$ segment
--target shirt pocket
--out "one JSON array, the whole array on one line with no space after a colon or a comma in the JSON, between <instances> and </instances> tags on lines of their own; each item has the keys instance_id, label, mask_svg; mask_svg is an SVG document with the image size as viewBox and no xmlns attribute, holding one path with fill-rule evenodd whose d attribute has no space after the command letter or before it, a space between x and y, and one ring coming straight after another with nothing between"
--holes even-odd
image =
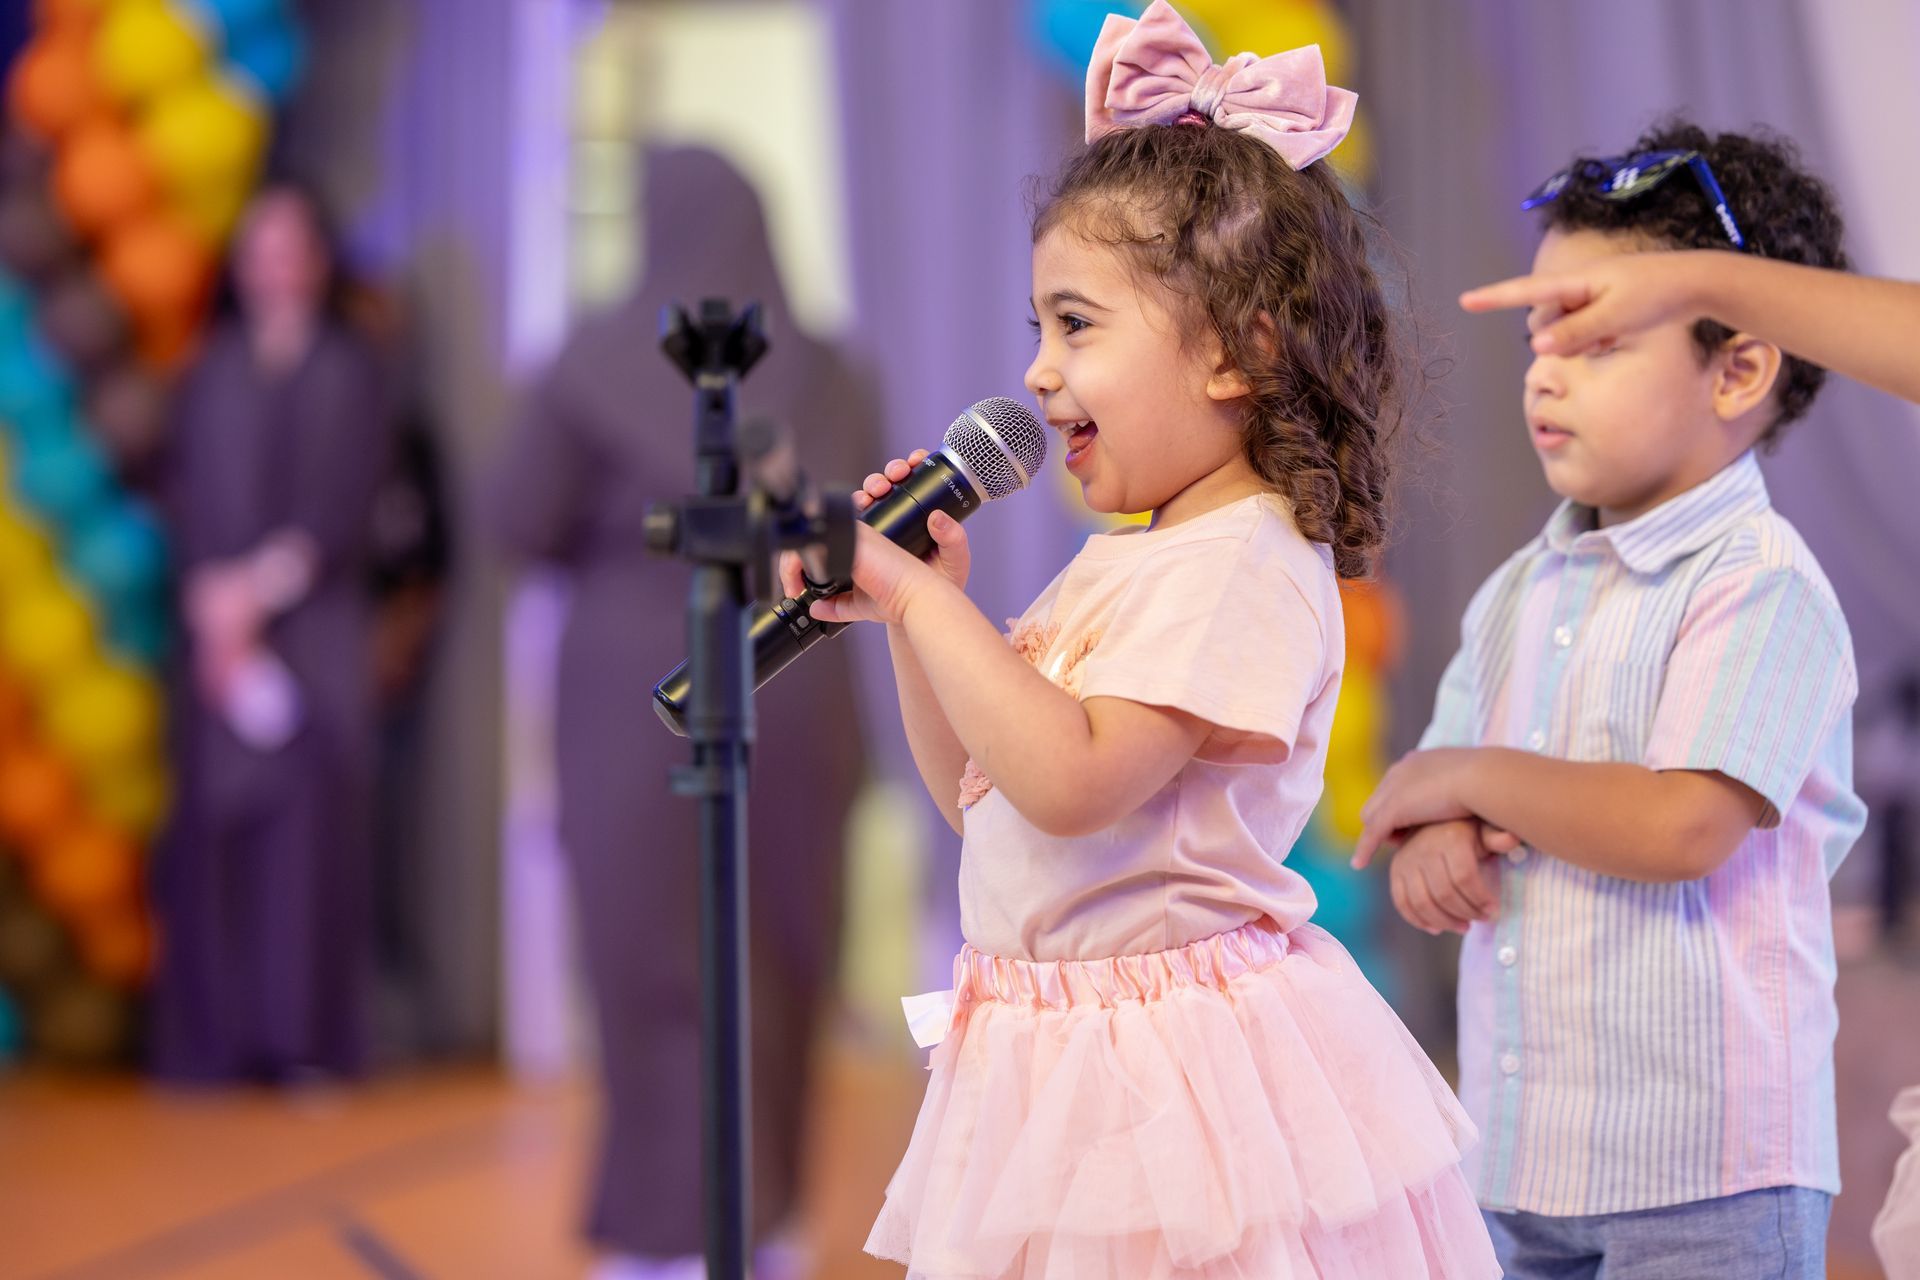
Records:
<instances>
[{"instance_id":1,"label":"shirt pocket","mask_svg":"<svg viewBox=\"0 0 1920 1280\"><path fill-rule=\"evenodd\" d=\"M1666 674L1666 665L1660 658L1606 658L1574 664L1563 692L1563 713L1574 728L1569 744L1569 757L1576 760L1637 763L1643 760L1657 712Z\"/></svg>"}]
</instances>

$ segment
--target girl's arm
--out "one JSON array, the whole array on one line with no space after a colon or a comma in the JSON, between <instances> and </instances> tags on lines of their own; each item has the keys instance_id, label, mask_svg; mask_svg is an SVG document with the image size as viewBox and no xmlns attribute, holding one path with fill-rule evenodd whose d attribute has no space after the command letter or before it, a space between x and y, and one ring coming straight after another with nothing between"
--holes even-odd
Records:
<instances>
[{"instance_id":1,"label":"girl's arm","mask_svg":"<svg viewBox=\"0 0 1920 1280\"><path fill-rule=\"evenodd\" d=\"M1618 255L1566 274L1519 277L1468 292L1460 302L1470 312L1523 306L1537 309L1533 347L1539 353L1574 354L1668 320L1706 318L1773 343L1789 353L1911 401L1920 402L1920 361L1914 355L1913 334L1920 329L1920 285L1768 260L1720 249Z\"/></svg>"},{"instance_id":2,"label":"girl's arm","mask_svg":"<svg viewBox=\"0 0 1920 1280\"><path fill-rule=\"evenodd\" d=\"M889 624L887 634L905 732L913 758L926 789L950 827L957 833L963 832L963 819L958 797L969 754L947 720L904 627Z\"/></svg>"},{"instance_id":3,"label":"girl's arm","mask_svg":"<svg viewBox=\"0 0 1920 1280\"><path fill-rule=\"evenodd\" d=\"M1055 836L1086 835L1110 825L1148 799L1188 761L1211 730L1207 722L1184 712L1106 696L1079 701L1053 684L1018 654L954 583L863 525L859 532L854 577L858 590L816 603L813 614L824 621L884 620L905 634L940 713L963 748L1012 805L1040 830ZM965 536L957 523L938 516L929 525L943 548Z\"/></svg>"},{"instance_id":4,"label":"girl's arm","mask_svg":"<svg viewBox=\"0 0 1920 1280\"><path fill-rule=\"evenodd\" d=\"M887 634L904 729L916 765L926 789L947 822L958 833L962 831L962 812L957 801L968 755L944 717L906 632L897 625L888 625ZM957 587L963 589L970 570L970 550L957 522L946 521L931 528L937 547L928 562ZM885 496L928 455L924 448L903 459L893 459L879 472L869 475L853 496L854 509L860 513ZM804 587L801 558L791 554L782 558L782 587L790 597L799 595Z\"/></svg>"}]
</instances>

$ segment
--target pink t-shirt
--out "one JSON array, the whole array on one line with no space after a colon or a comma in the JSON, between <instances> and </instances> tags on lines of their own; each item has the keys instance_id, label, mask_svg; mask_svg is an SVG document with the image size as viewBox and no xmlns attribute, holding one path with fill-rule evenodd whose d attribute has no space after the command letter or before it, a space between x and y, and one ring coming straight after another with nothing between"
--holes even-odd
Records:
<instances>
[{"instance_id":1,"label":"pink t-shirt","mask_svg":"<svg viewBox=\"0 0 1920 1280\"><path fill-rule=\"evenodd\" d=\"M1330 549L1302 537L1283 498L1262 494L1237 501L1164 530L1127 529L1089 538L1085 547L1014 625L1013 642L1051 680L1082 699L1109 696L1186 711L1216 726L1195 755L1158 793L1107 829L1084 837L1058 838L1040 832L983 778L969 771L960 880L963 935L979 951L1012 958L1080 960L1176 948L1267 916L1287 930L1307 921L1317 903L1305 881L1282 863L1321 794L1324 757L1344 656L1343 618Z\"/></svg>"}]
</instances>

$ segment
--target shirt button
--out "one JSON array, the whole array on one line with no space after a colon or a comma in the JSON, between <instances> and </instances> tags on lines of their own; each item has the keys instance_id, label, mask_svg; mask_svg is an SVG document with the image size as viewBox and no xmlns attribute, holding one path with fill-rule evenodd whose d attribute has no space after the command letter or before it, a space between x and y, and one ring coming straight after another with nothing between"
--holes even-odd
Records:
<instances>
[{"instance_id":1,"label":"shirt button","mask_svg":"<svg viewBox=\"0 0 1920 1280\"><path fill-rule=\"evenodd\" d=\"M1501 1056L1498 1064L1502 1073L1509 1076L1517 1074L1521 1065L1519 1057L1513 1053L1509 1052Z\"/></svg>"},{"instance_id":2,"label":"shirt button","mask_svg":"<svg viewBox=\"0 0 1920 1280\"><path fill-rule=\"evenodd\" d=\"M1546 743L1546 736L1543 730L1535 729L1528 735L1527 742L1530 748L1537 751L1543 749Z\"/></svg>"},{"instance_id":3,"label":"shirt button","mask_svg":"<svg viewBox=\"0 0 1920 1280\"><path fill-rule=\"evenodd\" d=\"M1553 634L1554 643L1557 647L1566 648L1571 645L1573 638L1572 630L1564 624L1557 627Z\"/></svg>"},{"instance_id":4,"label":"shirt button","mask_svg":"<svg viewBox=\"0 0 1920 1280\"><path fill-rule=\"evenodd\" d=\"M1499 948L1495 956L1502 966L1511 967L1517 962L1517 949L1511 945L1506 945Z\"/></svg>"},{"instance_id":5,"label":"shirt button","mask_svg":"<svg viewBox=\"0 0 1920 1280\"><path fill-rule=\"evenodd\" d=\"M1529 851L1526 846L1520 845L1509 852L1507 856L1510 862L1514 864L1524 863L1528 859Z\"/></svg>"}]
</instances>

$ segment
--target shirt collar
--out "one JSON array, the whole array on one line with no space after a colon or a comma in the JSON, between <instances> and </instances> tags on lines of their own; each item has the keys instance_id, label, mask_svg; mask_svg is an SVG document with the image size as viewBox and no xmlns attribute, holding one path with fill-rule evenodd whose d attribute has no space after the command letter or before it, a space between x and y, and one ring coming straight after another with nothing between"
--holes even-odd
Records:
<instances>
[{"instance_id":1,"label":"shirt collar","mask_svg":"<svg viewBox=\"0 0 1920 1280\"><path fill-rule=\"evenodd\" d=\"M1543 535L1548 546L1560 554L1570 554L1584 538L1609 542L1620 559L1635 573L1653 573L1725 536L1738 524L1770 509L1770 499L1755 454L1750 450L1709 479L1628 522L1604 529L1598 528L1595 508L1568 500L1562 503L1547 522Z\"/></svg>"}]
</instances>

